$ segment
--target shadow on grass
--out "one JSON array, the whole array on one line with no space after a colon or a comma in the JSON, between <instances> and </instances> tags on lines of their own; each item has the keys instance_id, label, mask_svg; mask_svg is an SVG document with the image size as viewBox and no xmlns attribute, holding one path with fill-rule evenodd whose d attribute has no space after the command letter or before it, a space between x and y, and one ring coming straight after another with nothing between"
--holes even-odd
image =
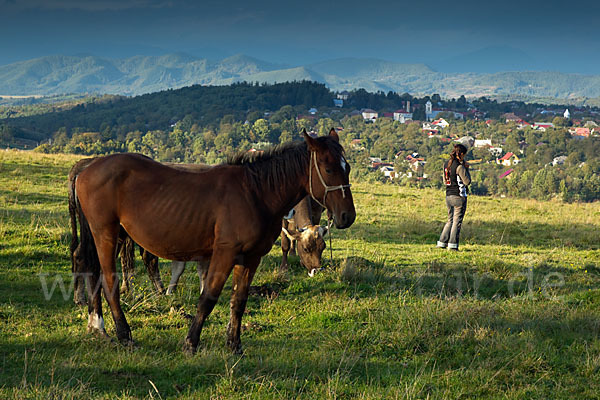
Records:
<instances>
[{"instance_id":1,"label":"shadow on grass","mask_svg":"<svg viewBox=\"0 0 600 400\"><path fill-rule=\"evenodd\" d=\"M61 203L61 202L65 204L65 210L67 210L68 204L68 199L65 192L65 196L57 195L53 195L44 193L32 192L16 192L8 190L0 190L0 196L13 197L17 197L19 200L19 205L26 206L38 203L43 203L46 205L56 203Z\"/></svg>"},{"instance_id":2,"label":"shadow on grass","mask_svg":"<svg viewBox=\"0 0 600 400\"><path fill-rule=\"evenodd\" d=\"M0 384L4 388L21 388L25 379L46 388L56 382L75 391L83 381L94 394L112 397L125 393L135 396L146 396L152 389L149 380L155 385L163 398L176 396L182 393L201 394L224 386L241 394L243 389L255 390L265 382L275 385L275 389L297 393L305 384L329 386L338 382L356 387L376 385L379 389L397 387L398 382L419 380L425 374L468 368L490 370L489 377L521 352L528 351L535 357L549 349L565 356L565 360L554 360L546 371L559 380L562 368L574 368L570 375L579 374L569 349L571 344L593 342L599 333L596 317L579 315L530 317L526 312L516 314L517 318L508 318L497 310L484 308L480 310L444 310L445 314L421 318L418 330L405 332L402 336L390 341L387 333L380 331L393 328L384 323L376 332L354 320L351 331L339 325L331 325L325 330L317 326L310 330L286 325L279 325L269 332L248 332L241 335L247 354L242 358L229 354L224 344L224 329L208 335L203 333L198 354L190 358L181 352L181 338L166 334L151 347L146 341L138 342L138 348L131 349L84 334L79 338L36 340L31 343L3 343L0 353L11 362L5 368ZM486 339L465 334L465 328L471 326L502 334L503 345L509 347L499 354L493 344L499 340L498 336L489 339L489 354L485 354ZM429 365L427 360L435 360L435 366ZM30 362L25 372L26 356ZM524 370L534 375L538 372Z\"/></svg>"},{"instance_id":3,"label":"shadow on grass","mask_svg":"<svg viewBox=\"0 0 600 400\"><path fill-rule=\"evenodd\" d=\"M18 271L21 275L26 273L27 277L21 277L17 280L0 275L0 304L10 305L19 309L24 310L30 309L37 311L41 310L48 311L56 311L64 309L68 309L76 307L72 301L73 295L73 283L70 275L64 274L48 275Z\"/></svg>"},{"instance_id":4,"label":"shadow on grass","mask_svg":"<svg viewBox=\"0 0 600 400\"><path fill-rule=\"evenodd\" d=\"M582 250L593 250L600 249L600 245L597 240L598 226L590 224L575 224L567 223L558 225L554 224L534 223L511 223L496 221L488 223L479 220L471 221L466 217L461 233L461 242L482 245L504 245L517 246L522 245L544 249L565 246ZM366 242L397 244L411 243L416 244L435 244L438 239L445 222L437 222L413 220L401 220L393 224L374 224L355 222L346 236L349 239L358 238Z\"/></svg>"},{"instance_id":5,"label":"shadow on grass","mask_svg":"<svg viewBox=\"0 0 600 400\"><path fill-rule=\"evenodd\" d=\"M337 268L324 271L316 279L303 278L301 270L293 268L288 282L278 282L281 298L304 296L315 298L327 292L343 294L357 298L384 296L393 296L403 293L425 297L448 299L464 297L492 300L520 297L531 298L538 296L553 298L560 296L568 296L576 298L600 287L600 268L590 264L585 273L580 270L544 265L528 268L516 268L512 264L495 261L488 271L482 271L480 267L437 262L433 262L423 269L420 265L394 268L359 257L350 257L342 262Z\"/></svg>"}]
</instances>

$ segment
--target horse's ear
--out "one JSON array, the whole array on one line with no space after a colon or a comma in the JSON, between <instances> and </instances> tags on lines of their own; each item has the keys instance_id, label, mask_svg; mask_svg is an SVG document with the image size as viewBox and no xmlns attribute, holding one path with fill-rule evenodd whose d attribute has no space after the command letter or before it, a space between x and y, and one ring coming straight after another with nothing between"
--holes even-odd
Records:
<instances>
[{"instance_id":1,"label":"horse's ear","mask_svg":"<svg viewBox=\"0 0 600 400\"><path fill-rule=\"evenodd\" d=\"M306 131L306 129L303 129L302 133L307 144L309 148L309 150L314 151L316 151L318 147L317 141L310 136Z\"/></svg>"},{"instance_id":2,"label":"horse's ear","mask_svg":"<svg viewBox=\"0 0 600 400\"><path fill-rule=\"evenodd\" d=\"M329 131L329 136L337 142L339 143L339 137L335 128L331 128L330 133Z\"/></svg>"},{"instance_id":3,"label":"horse's ear","mask_svg":"<svg viewBox=\"0 0 600 400\"><path fill-rule=\"evenodd\" d=\"M329 230L327 226L323 227L324 226L319 226L318 231L321 237L325 237L327 234Z\"/></svg>"}]
</instances>

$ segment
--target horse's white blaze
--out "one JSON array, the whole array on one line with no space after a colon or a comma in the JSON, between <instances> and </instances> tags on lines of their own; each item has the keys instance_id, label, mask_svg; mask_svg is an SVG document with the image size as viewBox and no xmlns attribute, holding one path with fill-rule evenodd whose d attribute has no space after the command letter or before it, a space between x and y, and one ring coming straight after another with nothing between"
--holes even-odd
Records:
<instances>
[{"instance_id":1,"label":"horse's white blaze","mask_svg":"<svg viewBox=\"0 0 600 400\"><path fill-rule=\"evenodd\" d=\"M344 171L345 173L346 169L346 165L347 165L345 160L344 157L341 157L340 159L340 163L342 168Z\"/></svg>"},{"instance_id":2,"label":"horse's white blaze","mask_svg":"<svg viewBox=\"0 0 600 400\"><path fill-rule=\"evenodd\" d=\"M89 314L88 325L89 328L92 328L100 331L104 331L105 330L103 318L96 313L94 312L93 312Z\"/></svg>"}]
</instances>

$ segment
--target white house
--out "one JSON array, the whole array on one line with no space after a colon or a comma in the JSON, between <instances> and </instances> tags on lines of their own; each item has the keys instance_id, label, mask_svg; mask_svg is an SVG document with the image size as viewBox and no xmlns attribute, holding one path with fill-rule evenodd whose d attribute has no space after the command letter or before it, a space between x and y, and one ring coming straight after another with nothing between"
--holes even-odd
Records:
<instances>
[{"instance_id":1,"label":"white house","mask_svg":"<svg viewBox=\"0 0 600 400\"><path fill-rule=\"evenodd\" d=\"M343 100L347 100L349 96L349 92L348 91L344 91L342 92L337 94L337 99Z\"/></svg>"},{"instance_id":2,"label":"white house","mask_svg":"<svg viewBox=\"0 0 600 400\"><path fill-rule=\"evenodd\" d=\"M432 122L432 124L438 126L436 127L446 128L450 125L444 118L440 118Z\"/></svg>"},{"instance_id":3,"label":"white house","mask_svg":"<svg viewBox=\"0 0 600 400\"><path fill-rule=\"evenodd\" d=\"M503 153L503 148L501 147L490 147L488 150L493 156L498 157Z\"/></svg>"},{"instance_id":4,"label":"white house","mask_svg":"<svg viewBox=\"0 0 600 400\"><path fill-rule=\"evenodd\" d=\"M553 123L546 122L543 122L539 123L534 123L533 126L534 129L542 131L546 131L546 129L550 128L554 128L554 127Z\"/></svg>"},{"instance_id":5,"label":"white house","mask_svg":"<svg viewBox=\"0 0 600 400\"><path fill-rule=\"evenodd\" d=\"M407 121L411 121L413 117L413 114L404 110L398 110L393 113L393 119L400 122L401 123L406 123Z\"/></svg>"},{"instance_id":6,"label":"white house","mask_svg":"<svg viewBox=\"0 0 600 400\"><path fill-rule=\"evenodd\" d=\"M475 139L473 146L476 148L492 147L492 143L491 139Z\"/></svg>"},{"instance_id":7,"label":"white house","mask_svg":"<svg viewBox=\"0 0 600 400\"><path fill-rule=\"evenodd\" d=\"M509 152L499 159L497 159L497 164L500 164L506 166L510 166L518 164L520 160L514 153L510 152Z\"/></svg>"},{"instance_id":8,"label":"white house","mask_svg":"<svg viewBox=\"0 0 600 400\"><path fill-rule=\"evenodd\" d=\"M567 156L562 155L564 156L559 156L554 158L552 162L551 161L552 166L561 165L565 163L567 159Z\"/></svg>"},{"instance_id":9,"label":"white house","mask_svg":"<svg viewBox=\"0 0 600 400\"><path fill-rule=\"evenodd\" d=\"M565 119L569 119L570 117L570 113L568 109L566 109L563 115Z\"/></svg>"},{"instance_id":10,"label":"white house","mask_svg":"<svg viewBox=\"0 0 600 400\"><path fill-rule=\"evenodd\" d=\"M378 113L375 111L371 109L363 109L362 111L362 115L364 120L371 120L369 121L376 120L378 117Z\"/></svg>"},{"instance_id":11,"label":"white house","mask_svg":"<svg viewBox=\"0 0 600 400\"><path fill-rule=\"evenodd\" d=\"M391 179L393 179L396 175L395 170L394 172L394 167L388 166L384 166L380 168L380 170L384 175L385 176Z\"/></svg>"}]
</instances>

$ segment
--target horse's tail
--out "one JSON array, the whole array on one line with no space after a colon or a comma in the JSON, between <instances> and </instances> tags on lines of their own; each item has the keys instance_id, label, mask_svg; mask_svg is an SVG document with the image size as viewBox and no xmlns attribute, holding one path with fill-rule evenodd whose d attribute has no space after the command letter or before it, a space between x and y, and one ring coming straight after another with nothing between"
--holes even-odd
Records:
<instances>
[{"instance_id":1,"label":"horse's tail","mask_svg":"<svg viewBox=\"0 0 600 400\"><path fill-rule=\"evenodd\" d=\"M78 175L95 160L92 158L79 160L72 168L68 177L68 201L71 229L70 257L71 259L72 272L74 280L74 297L73 299L76 304L85 304L85 283L84 278L85 274L93 270L87 270L92 265L87 265L94 259L89 257L83 249L85 230L91 235L87 223L83 223L85 219L78 200L76 190L76 182ZM81 226L81 247L78 235L78 226L77 222L78 218ZM90 237L92 245L94 245L93 238ZM86 238L86 247L90 240ZM87 253L91 252L88 249Z\"/></svg>"},{"instance_id":2,"label":"horse's tail","mask_svg":"<svg viewBox=\"0 0 600 400\"><path fill-rule=\"evenodd\" d=\"M73 274L76 270L75 261L75 253L79 244L78 233L77 219L78 211L78 203L75 191L75 183L77 175L73 174L73 176L69 175L68 190L68 199L69 211L71 227L71 234L72 232L70 247L70 254L72 266L72 270Z\"/></svg>"}]
</instances>

